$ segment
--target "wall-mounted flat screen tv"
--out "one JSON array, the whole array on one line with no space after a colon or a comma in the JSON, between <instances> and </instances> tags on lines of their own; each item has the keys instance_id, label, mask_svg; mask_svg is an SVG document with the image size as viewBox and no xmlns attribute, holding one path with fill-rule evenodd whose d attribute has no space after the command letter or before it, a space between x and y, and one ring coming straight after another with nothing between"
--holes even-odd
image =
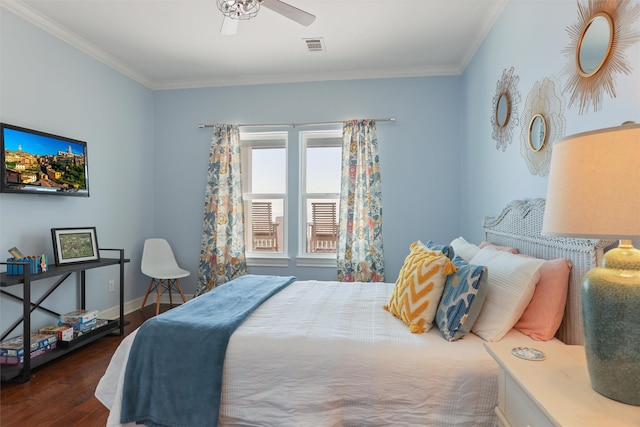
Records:
<instances>
[{"instance_id":1,"label":"wall-mounted flat screen tv","mask_svg":"<svg viewBox=\"0 0 640 427\"><path fill-rule=\"evenodd\" d=\"M87 148L86 142L4 123L0 123L1 162L0 169L2 177L0 184L0 191L6 193L19 193L44 194L89 197L89 190Z\"/></svg>"}]
</instances>

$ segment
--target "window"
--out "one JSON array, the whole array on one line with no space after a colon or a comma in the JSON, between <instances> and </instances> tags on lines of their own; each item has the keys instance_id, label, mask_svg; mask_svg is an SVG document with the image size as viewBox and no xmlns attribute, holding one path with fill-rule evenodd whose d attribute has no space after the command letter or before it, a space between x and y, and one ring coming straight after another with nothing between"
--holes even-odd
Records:
<instances>
[{"instance_id":1,"label":"window","mask_svg":"<svg viewBox=\"0 0 640 427\"><path fill-rule=\"evenodd\" d=\"M243 195L245 206L245 241L247 253L247 258L274 257L286 253L286 234L287 170L286 166L287 132L270 132L268 133L241 133L243 185Z\"/></svg>"},{"instance_id":2,"label":"window","mask_svg":"<svg viewBox=\"0 0 640 427\"><path fill-rule=\"evenodd\" d=\"M297 252L297 266L335 266L337 247L337 229L341 175L342 129L317 131L304 131L299 133L299 143L288 144L288 132L241 132L243 189L245 208L245 240L248 266L288 266L289 252ZM288 182L287 159L291 153L300 159L298 168L292 171L294 175L298 173L299 178ZM298 205L298 217L291 220L287 216L289 202ZM297 242L298 248L287 248L287 242ZM292 239L287 238L293 232ZM296 193L289 192L293 188Z\"/></svg>"},{"instance_id":3,"label":"window","mask_svg":"<svg viewBox=\"0 0 640 427\"><path fill-rule=\"evenodd\" d=\"M302 178L301 193L301 212L300 243L301 253L307 257L335 259L337 246L339 199L341 180L341 166L342 134L340 130L333 131L313 131L301 132L301 163L300 174Z\"/></svg>"}]
</instances>

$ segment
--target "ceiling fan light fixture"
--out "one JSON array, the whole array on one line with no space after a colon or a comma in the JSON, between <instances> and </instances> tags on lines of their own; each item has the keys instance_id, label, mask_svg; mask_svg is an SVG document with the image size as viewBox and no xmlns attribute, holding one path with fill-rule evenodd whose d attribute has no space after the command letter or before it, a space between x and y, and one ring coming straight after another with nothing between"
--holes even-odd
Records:
<instances>
[{"instance_id":1,"label":"ceiling fan light fixture","mask_svg":"<svg viewBox=\"0 0 640 427\"><path fill-rule=\"evenodd\" d=\"M251 19L256 16L260 8L261 0L216 0L217 6L224 16L232 19L243 20Z\"/></svg>"}]
</instances>

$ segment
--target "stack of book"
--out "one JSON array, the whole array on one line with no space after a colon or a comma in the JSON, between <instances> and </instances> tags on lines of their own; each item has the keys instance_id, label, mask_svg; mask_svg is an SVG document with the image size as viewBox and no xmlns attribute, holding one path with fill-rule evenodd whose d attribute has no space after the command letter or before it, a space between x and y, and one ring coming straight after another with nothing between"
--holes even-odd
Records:
<instances>
[{"instance_id":1,"label":"stack of book","mask_svg":"<svg viewBox=\"0 0 640 427\"><path fill-rule=\"evenodd\" d=\"M97 327L98 319L97 320L98 310L77 310L72 312L67 313L60 316L59 325L67 325L73 328L73 339L92 330Z\"/></svg>"},{"instance_id":2,"label":"stack of book","mask_svg":"<svg viewBox=\"0 0 640 427\"><path fill-rule=\"evenodd\" d=\"M24 362L24 354L23 337L19 336L14 338L3 341L0 344L0 364L20 364ZM54 334L46 334L32 333L30 336L30 358L32 359L56 348L57 344L57 336Z\"/></svg>"}]
</instances>

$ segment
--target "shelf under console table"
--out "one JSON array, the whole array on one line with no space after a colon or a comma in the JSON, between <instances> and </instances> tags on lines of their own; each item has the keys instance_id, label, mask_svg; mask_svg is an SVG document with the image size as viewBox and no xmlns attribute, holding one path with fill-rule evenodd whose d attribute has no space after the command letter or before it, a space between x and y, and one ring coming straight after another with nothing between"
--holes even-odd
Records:
<instances>
[{"instance_id":1,"label":"shelf under console table","mask_svg":"<svg viewBox=\"0 0 640 427\"><path fill-rule=\"evenodd\" d=\"M25 266L21 275L9 275L5 273L0 273L0 294L22 302L23 308L22 316L3 332L0 340L4 340L16 329L19 324L23 322L23 343L24 363L16 365L0 365L0 380L5 381L28 382L31 375L31 369L46 363L108 334L116 332L124 336L124 264L131 261L124 257L124 249L113 249L101 248L100 252L118 252L118 258L101 258L97 261L87 262L57 266L52 265L44 272L37 274L30 274L29 269ZM80 277L80 309L86 309L86 270L116 265L119 266L119 319L109 320L106 324L78 337L70 342L66 342L52 350L33 359L30 358L30 343L28 338L31 332L31 313L37 309L59 318L59 313L42 306L42 304L64 281L74 273ZM31 282L54 277L60 277L37 301L31 301ZM22 298L1 288L23 285ZM1 264L10 264L3 261Z\"/></svg>"}]
</instances>

